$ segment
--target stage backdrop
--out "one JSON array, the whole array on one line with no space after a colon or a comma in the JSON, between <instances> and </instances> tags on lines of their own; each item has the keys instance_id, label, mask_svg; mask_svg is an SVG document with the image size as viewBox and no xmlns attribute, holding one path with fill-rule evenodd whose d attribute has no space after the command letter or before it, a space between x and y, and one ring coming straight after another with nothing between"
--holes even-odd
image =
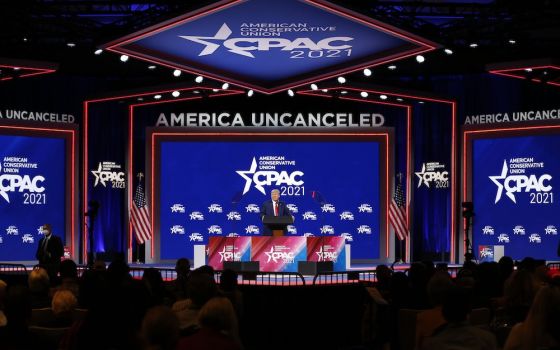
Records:
<instances>
[{"instance_id":1,"label":"stage backdrop","mask_svg":"<svg viewBox=\"0 0 560 350\"><path fill-rule=\"evenodd\" d=\"M62 134L57 137L50 135L41 136L19 130L0 128L0 261L34 261L38 243L43 234L41 226L46 223L50 223L53 229L53 233L58 236L65 242L67 229L67 190L66 181L70 180L67 176L67 141Z\"/></svg>"},{"instance_id":2,"label":"stage backdrop","mask_svg":"<svg viewBox=\"0 0 560 350\"><path fill-rule=\"evenodd\" d=\"M523 132L516 131L516 135L506 134L487 133L472 140L472 197L475 213L473 229L473 247L476 258L484 258L489 251L480 246L503 246L504 254L515 259L531 256L549 260L557 259L558 236L557 230L560 226L560 219L558 215L560 211L556 191L560 174L560 158L552 151L560 148L560 133L549 134L548 128L527 130Z\"/></svg>"},{"instance_id":3,"label":"stage backdrop","mask_svg":"<svg viewBox=\"0 0 560 350\"><path fill-rule=\"evenodd\" d=\"M352 259L374 260L380 258L380 234L385 234L380 218L383 213L380 186L384 185L380 173L386 170L385 158L382 152L381 137L342 137L331 135L252 136L248 134L240 137L195 137L191 136L156 139L155 163L156 199L156 214L160 219L160 233L161 259L173 260L183 256L192 256L194 244L206 244L211 236L246 236L262 235L262 225L259 209L263 202L270 199L270 191L276 187L295 217L294 225L288 226L288 236L321 236L343 235L352 245Z\"/></svg>"}]
</instances>

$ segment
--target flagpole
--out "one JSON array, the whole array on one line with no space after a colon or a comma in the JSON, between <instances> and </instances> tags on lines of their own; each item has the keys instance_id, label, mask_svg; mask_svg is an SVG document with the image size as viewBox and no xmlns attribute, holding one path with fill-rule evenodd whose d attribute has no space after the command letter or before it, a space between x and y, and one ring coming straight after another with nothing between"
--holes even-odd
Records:
<instances>
[{"instance_id":1,"label":"flagpole","mask_svg":"<svg viewBox=\"0 0 560 350\"><path fill-rule=\"evenodd\" d=\"M136 263L140 263L140 257L139 259L140 254L139 250L143 248L143 244L139 244L137 240L135 243L136 248L135 253L135 261ZM138 182L140 184L144 175L141 171L137 174Z\"/></svg>"}]
</instances>

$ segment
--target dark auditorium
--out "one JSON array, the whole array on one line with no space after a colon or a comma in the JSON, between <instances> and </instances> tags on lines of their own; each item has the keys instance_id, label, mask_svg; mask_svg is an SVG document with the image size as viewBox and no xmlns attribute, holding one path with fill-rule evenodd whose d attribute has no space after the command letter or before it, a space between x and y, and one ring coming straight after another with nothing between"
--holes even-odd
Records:
<instances>
[{"instance_id":1,"label":"dark auditorium","mask_svg":"<svg viewBox=\"0 0 560 350\"><path fill-rule=\"evenodd\" d=\"M297 349L346 350L560 350L560 72L560 0L476 0L24 0L3 2L0 23L0 350L274 350Z\"/></svg>"}]
</instances>

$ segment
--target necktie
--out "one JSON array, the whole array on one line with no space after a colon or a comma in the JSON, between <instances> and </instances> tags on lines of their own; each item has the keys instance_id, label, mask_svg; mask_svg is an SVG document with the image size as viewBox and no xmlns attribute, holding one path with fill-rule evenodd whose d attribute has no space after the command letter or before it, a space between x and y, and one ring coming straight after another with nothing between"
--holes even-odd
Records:
<instances>
[{"instance_id":1,"label":"necktie","mask_svg":"<svg viewBox=\"0 0 560 350\"><path fill-rule=\"evenodd\" d=\"M42 249L45 254L47 250L48 239L46 236L43 241Z\"/></svg>"},{"instance_id":2,"label":"necktie","mask_svg":"<svg viewBox=\"0 0 560 350\"><path fill-rule=\"evenodd\" d=\"M278 216L279 215L278 210L278 201L277 203L275 200L274 205L275 216Z\"/></svg>"}]
</instances>

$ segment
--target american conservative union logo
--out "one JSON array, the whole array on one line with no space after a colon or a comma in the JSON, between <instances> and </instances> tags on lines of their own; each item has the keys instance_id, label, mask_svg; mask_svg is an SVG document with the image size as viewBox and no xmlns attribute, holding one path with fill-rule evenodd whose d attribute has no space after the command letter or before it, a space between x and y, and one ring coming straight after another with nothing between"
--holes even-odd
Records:
<instances>
[{"instance_id":1,"label":"american conservative union logo","mask_svg":"<svg viewBox=\"0 0 560 350\"><path fill-rule=\"evenodd\" d=\"M428 41L364 16L354 13L323 0L226 0L201 10L193 12L122 38L106 45L107 49L124 54L131 54L142 59L164 63L169 66L218 78L268 93L273 93L313 80L339 74L375 64L435 49L436 45Z\"/></svg>"}]
</instances>

